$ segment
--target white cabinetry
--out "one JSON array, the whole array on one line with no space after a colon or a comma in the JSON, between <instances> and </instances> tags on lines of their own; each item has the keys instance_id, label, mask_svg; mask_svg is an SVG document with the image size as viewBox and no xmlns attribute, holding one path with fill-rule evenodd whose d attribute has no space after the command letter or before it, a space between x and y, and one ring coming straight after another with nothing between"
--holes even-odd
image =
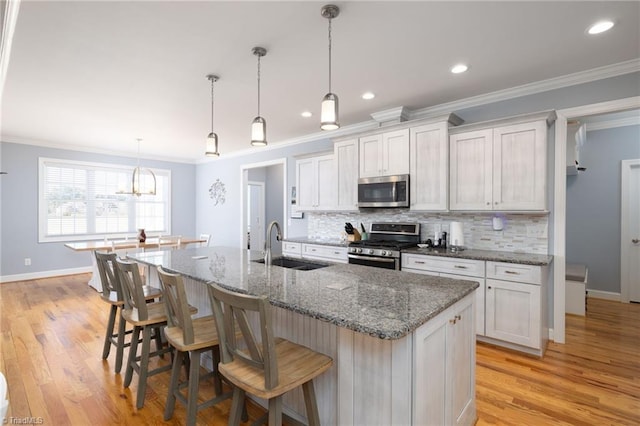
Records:
<instances>
[{"instance_id":1,"label":"white cabinetry","mask_svg":"<svg viewBox=\"0 0 640 426\"><path fill-rule=\"evenodd\" d=\"M333 210L336 196L335 185L334 155L332 154L300 159L296 161L296 175L298 202L297 210L301 211L318 210Z\"/></svg>"},{"instance_id":2,"label":"white cabinetry","mask_svg":"<svg viewBox=\"0 0 640 426\"><path fill-rule=\"evenodd\" d=\"M301 258L302 243L301 245L301 243L285 241L282 246L282 252L284 256L296 258Z\"/></svg>"},{"instance_id":3,"label":"white cabinetry","mask_svg":"<svg viewBox=\"0 0 640 426\"><path fill-rule=\"evenodd\" d=\"M423 210L442 211L447 210L448 204L448 122L441 122L410 128L410 209L415 210Z\"/></svg>"},{"instance_id":4,"label":"white cabinetry","mask_svg":"<svg viewBox=\"0 0 640 426\"><path fill-rule=\"evenodd\" d=\"M358 159L359 144L357 139L351 139L334 143L334 155L335 177L337 184L337 194L335 204L335 210L347 211L351 210L358 211L357 203L358 199L358 174L359 172Z\"/></svg>"},{"instance_id":5,"label":"white cabinetry","mask_svg":"<svg viewBox=\"0 0 640 426\"><path fill-rule=\"evenodd\" d=\"M539 266L526 265L497 262L487 262L486 299L486 336L537 349L543 349L546 342L545 330L546 304L546 275L547 269Z\"/></svg>"},{"instance_id":6,"label":"white cabinetry","mask_svg":"<svg viewBox=\"0 0 640 426\"><path fill-rule=\"evenodd\" d=\"M301 252L302 258L314 260L329 261L343 263L348 263L348 258L347 256L348 250L346 246L344 247L323 245L304 243L306 244L302 244L302 248Z\"/></svg>"},{"instance_id":7,"label":"white cabinetry","mask_svg":"<svg viewBox=\"0 0 640 426\"><path fill-rule=\"evenodd\" d=\"M547 121L540 119L535 121L487 128L464 131L464 126L453 131L450 137L450 210L531 210L546 210L547 153Z\"/></svg>"},{"instance_id":8,"label":"white cabinetry","mask_svg":"<svg viewBox=\"0 0 640 426\"><path fill-rule=\"evenodd\" d=\"M413 419L429 419L429 424L448 425L474 424L475 418L475 340L473 330L473 305L469 296L449 308L443 313L415 332L414 373L413 378L416 395L424 395L424 399L413 405Z\"/></svg>"},{"instance_id":9,"label":"white cabinetry","mask_svg":"<svg viewBox=\"0 0 640 426\"><path fill-rule=\"evenodd\" d=\"M361 137L359 141L359 177L369 177L405 174L409 173L409 128L374 135Z\"/></svg>"},{"instance_id":10,"label":"white cabinetry","mask_svg":"<svg viewBox=\"0 0 640 426\"><path fill-rule=\"evenodd\" d=\"M428 275L467 280L476 282L480 285L475 291L475 307L476 311L475 326L476 335L485 335L485 262L476 260L445 258L447 257L429 256L403 253L401 261L401 270L404 271L424 274Z\"/></svg>"}]
</instances>

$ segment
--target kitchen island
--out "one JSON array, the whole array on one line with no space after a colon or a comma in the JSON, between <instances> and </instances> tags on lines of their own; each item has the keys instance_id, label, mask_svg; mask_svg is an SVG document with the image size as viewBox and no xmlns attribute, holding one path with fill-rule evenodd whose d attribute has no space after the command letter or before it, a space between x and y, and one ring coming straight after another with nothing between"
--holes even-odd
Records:
<instances>
[{"instance_id":1,"label":"kitchen island","mask_svg":"<svg viewBox=\"0 0 640 426\"><path fill-rule=\"evenodd\" d=\"M355 265L333 264L309 272L256 263L261 257L259 252L225 247L210 247L172 251L139 253L128 256L138 262L161 266L186 277L189 301L198 307L200 315L210 313L206 283L214 282L229 290L256 295L266 295L273 306L273 322L276 334L331 356L335 366L314 381L322 424L439 424L473 424L475 420L475 378L474 290L479 285L469 281L413 274ZM284 401L285 413L304 421L305 411L300 390L287 394Z\"/></svg>"}]
</instances>

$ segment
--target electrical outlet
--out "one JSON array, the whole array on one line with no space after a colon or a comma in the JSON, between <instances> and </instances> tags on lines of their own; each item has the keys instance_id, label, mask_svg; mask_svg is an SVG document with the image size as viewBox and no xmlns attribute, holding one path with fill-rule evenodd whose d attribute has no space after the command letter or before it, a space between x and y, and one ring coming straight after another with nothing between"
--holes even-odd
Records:
<instances>
[{"instance_id":1,"label":"electrical outlet","mask_svg":"<svg viewBox=\"0 0 640 426\"><path fill-rule=\"evenodd\" d=\"M24 265L27 266L31 266L31 258L25 258L24 261Z\"/></svg>"}]
</instances>

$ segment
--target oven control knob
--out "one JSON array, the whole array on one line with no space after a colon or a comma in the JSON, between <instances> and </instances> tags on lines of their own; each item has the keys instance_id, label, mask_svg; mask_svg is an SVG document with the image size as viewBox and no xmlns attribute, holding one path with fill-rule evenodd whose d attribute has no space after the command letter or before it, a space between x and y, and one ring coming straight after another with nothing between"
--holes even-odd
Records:
<instances>
[{"instance_id":1,"label":"oven control knob","mask_svg":"<svg viewBox=\"0 0 640 426\"><path fill-rule=\"evenodd\" d=\"M362 251L362 249L360 248L356 248L358 249L355 249L357 253L361 253Z\"/></svg>"},{"instance_id":2,"label":"oven control knob","mask_svg":"<svg viewBox=\"0 0 640 426\"><path fill-rule=\"evenodd\" d=\"M383 256L387 255L387 252L383 250L382 252L381 250L381 256Z\"/></svg>"},{"instance_id":3,"label":"oven control knob","mask_svg":"<svg viewBox=\"0 0 640 426\"><path fill-rule=\"evenodd\" d=\"M370 254L374 254L374 250L373 249L369 249L368 252Z\"/></svg>"}]
</instances>

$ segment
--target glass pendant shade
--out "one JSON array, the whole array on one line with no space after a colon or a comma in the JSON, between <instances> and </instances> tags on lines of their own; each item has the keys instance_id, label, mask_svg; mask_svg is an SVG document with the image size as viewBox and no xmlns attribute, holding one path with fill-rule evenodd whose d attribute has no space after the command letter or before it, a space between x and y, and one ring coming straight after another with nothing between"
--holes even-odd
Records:
<instances>
[{"instance_id":1,"label":"glass pendant shade","mask_svg":"<svg viewBox=\"0 0 640 426\"><path fill-rule=\"evenodd\" d=\"M220 155L218 151L218 137L216 133L211 132L208 136L206 142L206 150L205 155L211 157L219 157Z\"/></svg>"},{"instance_id":2,"label":"glass pendant shade","mask_svg":"<svg viewBox=\"0 0 640 426\"><path fill-rule=\"evenodd\" d=\"M266 136L266 122L263 117L258 116L253 120L251 130L251 145L256 146L263 146L267 145Z\"/></svg>"},{"instance_id":3,"label":"glass pendant shade","mask_svg":"<svg viewBox=\"0 0 640 426\"><path fill-rule=\"evenodd\" d=\"M322 130L334 130L339 128L340 126L338 122L338 96L332 93L328 93L323 99L321 106L321 126L320 126Z\"/></svg>"}]
</instances>

